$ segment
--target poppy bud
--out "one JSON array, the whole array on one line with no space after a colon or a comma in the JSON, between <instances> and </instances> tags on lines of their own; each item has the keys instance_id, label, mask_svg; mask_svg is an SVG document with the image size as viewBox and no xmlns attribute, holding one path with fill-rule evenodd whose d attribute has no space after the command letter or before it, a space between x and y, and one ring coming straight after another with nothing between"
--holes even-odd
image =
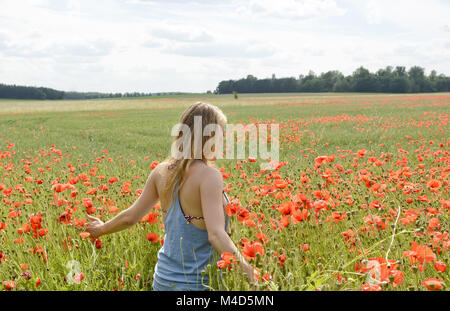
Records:
<instances>
[{"instance_id":1,"label":"poppy bud","mask_svg":"<svg viewBox=\"0 0 450 311\"><path fill-rule=\"evenodd\" d=\"M255 256L256 256L256 265L259 265L257 264L261 262L262 255L261 257L261 255L258 251Z\"/></svg>"}]
</instances>

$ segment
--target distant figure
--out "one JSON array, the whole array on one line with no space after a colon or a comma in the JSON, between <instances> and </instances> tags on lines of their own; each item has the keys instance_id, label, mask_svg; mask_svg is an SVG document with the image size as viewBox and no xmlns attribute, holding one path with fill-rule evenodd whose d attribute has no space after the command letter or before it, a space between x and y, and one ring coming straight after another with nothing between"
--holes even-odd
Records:
<instances>
[{"instance_id":1,"label":"distant figure","mask_svg":"<svg viewBox=\"0 0 450 311\"><path fill-rule=\"evenodd\" d=\"M218 125L223 133L227 120L222 111L216 106L201 102L197 102L186 109L179 120L180 128L189 129L192 135L188 136L180 132L173 142L189 142L191 149L172 144L172 153L169 158L156 166L149 176L141 194L134 204L106 223L94 217L88 215L92 222L86 224L86 230L95 238L125 229L135 224L148 213L155 204L160 200L165 232L164 243L158 253L153 279L153 290L208 290L208 275L202 272L208 264L214 265L214 249L219 255L225 252L232 253L239 262L239 266L248 277L249 282L253 285L255 269L247 263L227 233L229 217L225 217L224 209L228 199L223 191L223 178L221 172L207 164L216 160L216 154L220 149L213 145L210 153L203 150L208 139L216 138L222 141L223 137L212 135L206 135L205 127L209 124ZM201 139L196 140L194 131L199 129L198 118L201 117ZM201 154L194 148L195 144L201 144ZM185 154L180 158L179 153Z\"/></svg>"}]
</instances>

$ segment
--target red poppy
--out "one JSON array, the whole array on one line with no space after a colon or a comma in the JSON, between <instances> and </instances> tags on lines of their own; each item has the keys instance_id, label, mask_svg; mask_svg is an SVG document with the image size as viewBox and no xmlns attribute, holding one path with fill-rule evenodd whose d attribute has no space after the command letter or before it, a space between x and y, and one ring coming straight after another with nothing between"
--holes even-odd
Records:
<instances>
[{"instance_id":1,"label":"red poppy","mask_svg":"<svg viewBox=\"0 0 450 311\"><path fill-rule=\"evenodd\" d=\"M259 253L261 256L265 254L265 251L263 246L261 242L257 241L252 241L254 242L250 242L246 243L242 251L242 253L248 261L256 258L256 254Z\"/></svg>"},{"instance_id":2,"label":"red poppy","mask_svg":"<svg viewBox=\"0 0 450 311\"><path fill-rule=\"evenodd\" d=\"M65 212L64 212L59 216L58 221L60 223L69 224L71 221L71 213L67 211Z\"/></svg>"},{"instance_id":3,"label":"red poppy","mask_svg":"<svg viewBox=\"0 0 450 311\"><path fill-rule=\"evenodd\" d=\"M65 185L61 184L57 183L59 184L56 184L52 186L52 190L54 190L56 192L60 193L64 191L65 189Z\"/></svg>"},{"instance_id":4,"label":"red poppy","mask_svg":"<svg viewBox=\"0 0 450 311\"><path fill-rule=\"evenodd\" d=\"M40 229L38 233L40 237L42 237L46 235L48 233L48 229L47 228L43 228L41 229Z\"/></svg>"},{"instance_id":5,"label":"red poppy","mask_svg":"<svg viewBox=\"0 0 450 311\"><path fill-rule=\"evenodd\" d=\"M231 203L226 206L226 211L225 211L228 216L231 216L237 213L238 208L239 208L237 204L233 204Z\"/></svg>"},{"instance_id":6,"label":"red poppy","mask_svg":"<svg viewBox=\"0 0 450 311\"><path fill-rule=\"evenodd\" d=\"M231 270L232 266L232 264L235 264L236 262L236 258L233 254L228 252L225 252L221 254L221 256L222 260L220 260L217 262L217 266L221 269L228 268L228 270Z\"/></svg>"},{"instance_id":7,"label":"red poppy","mask_svg":"<svg viewBox=\"0 0 450 311\"><path fill-rule=\"evenodd\" d=\"M296 224L306 219L308 215L308 211L305 209L302 210L298 209L294 209L291 214L291 222L294 224Z\"/></svg>"},{"instance_id":8,"label":"red poppy","mask_svg":"<svg viewBox=\"0 0 450 311\"><path fill-rule=\"evenodd\" d=\"M80 273L78 274L77 274L73 276L73 281L74 279L75 283L79 284L85 277L84 273Z\"/></svg>"},{"instance_id":9,"label":"red poppy","mask_svg":"<svg viewBox=\"0 0 450 311\"><path fill-rule=\"evenodd\" d=\"M80 235L82 239L85 239L89 237L90 235L90 233L88 232L81 232Z\"/></svg>"},{"instance_id":10,"label":"red poppy","mask_svg":"<svg viewBox=\"0 0 450 311\"><path fill-rule=\"evenodd\" d=\"M75 226L80 227L84 226L86 222L86 219L79 219L75 218Z\"/></svg>"},{"instance_id":11,"label":"red poppy","mask_svg":"<svg viewBox=\"0 0 450 311\"><path fill-rule=\"evenodd\" d=\"M274 182L274 186L278 189L283 189L287 187L288 183L285 181L281 179L276 179Z\"/></svg>"},{"instance_id":12,"label":"red poppy","mask_svg":"<svg viewBox=\"0 0 450 311\"><path fill-rule=\"evenodd\" d=\"M328 159L329 159L328 156L320 156L316 158L315 157L314 161L317 166L319 166L327 163Z\"/></svg>"},{"instance_id":13,"label":"red poppy","mask_svg":"<svg viewBox=\"0 0 450 311\"><path fill-rule=\"evenodd\" d=\"M304 252L305 250L305 252L310 250L309 244L304 243L306 244L301 244L300 247Z\"/></svg>"},{"instance_id":14,"label":"red poppy","mask_svg":"<svg viewBox=\"0 0 450 311\"><path fill-rule=\"evenodd\" d=\"M426 183L430 190L430 191L435 192L437 192L442 185L442 184L439 180L433 179L431 179Z\"/></svg>"},{"instance_id":15,"label":"red poppy","mask_svg":"<svg viewBox=\"0 0 450 311\"><path fill-rule=\"evenodd\" d=\"M393 285L393 287L397 287L399 284L403 284L404 280L404 273L401 271L393 269L389 271L389 278L391 281Z\"/></svg>"},{"instance_id":16,"label":"red poppy","mask_svg":"<svg viewBox=\"0 0 450 311\"><path fill-rule=\"evenodd\" d=\"M315 209L317 210L326 209L327 207L327 202L323 200L318 200L313 203Z\"/></svg>"},{"instance_id":17,"label":"red poppy","mask_svg":"<svg viewBox=\"0 0 450 311\"><path fill-rule=\"evenodd\" d=\"M102 240L100 239L96 239L95 242L95 246L98 250L99 249L102 247Z\"/></svg>"},{"instance_id":18,"label":"red poppy","mask_svg":"<svg viewBox=\"0 0 450 311\"><path fill-rule=\"evenodd\" d=\"M445 272L446 270L446 264L440 261L436 261L434 264L435 269L439 272Z\"/></svg>"},{"instance_id":19,"label":"red poppy","mask_svg":"<svg viewBox=\"0 0 450 311\"><path fill-rule=\"evenodd\" d=\"M147 222L150 224L156 224L158 221L158 214L156 213L149 213L148 215Z\"/></svg>"},{"instance_id":20,"label":"red poppy","mask_svg":"<svg viewBox=\"0 0 450 311\"><path fill-rule=\"evenodd\" d=\"M16 282L12 281L3 281L2 284L4 285L6 290L11 290L17 288L17 286Z\"/></svg>"},{"instance_id":21,"label":"red poppy","mask_svg":"<svg viewBox=\"0 0 450 311\"><path fill-rule=\"evenodd\" d=\"M159 241L159 237L156 233L150 232L152 233L149 233L146 237L148 240L155 243Z\"/></svg>"},{"instance_id":22,"label":"red poppy","mask_svg":"<svg viewBox=\"0 0 450 311\"><path fill-rule=\"evenodd\" d=\"M407 251L403 253L403 257L404 257L408 256L411 263L424 263L422 262L430 263L436 260L436 256L433 252L432 249L427 246L417 244L415 241L412 241L411 250Z\"/></svg>"},{"instance_id":23,"label":"red poppy","mask_svg":"<svg viewBox=\"0 0 450 311\"><path fill-rule=\"evenodd\" d=\"M116 182L117 180L118 182L118 177L111 177L111 179L110 177L108 181L110 185L111 184L112 184Z\"/></svg>"},{"instance_id":24,"label":"red poppy","mask_svg":"<svg viewBox=\"0 0 450 311\"><path fill-rule=\"evenodd\" d=\"M443 285L443 281L440 277L439 279L435 278L426 278L421 284L431 291L436 291L442 289Z\"/></svg>"},{"instance_id":25,"label":"red poppy","mask_svg":"<svg viewBox=\"0 0 450 311\"><path fill-rule=\"evenodd\" d=\"M284 266L286 259L287 261L287 256L284 254L280 254L282 255L278 256L278 265L280 266Z\"/></svg>"},{"instance_id":26,"label":"red poppy","mask_svg":"<svg viewBox=\"0 0 450 311\"><path fill-rule=\"evenodd\" d=\"M278 208L278 212L279 210L282 215L287 215L291 214L291 212L294 208L294 203L290 201L289 201L281 204L280 205Z\"/></svg>"},{"instance_id":27,"label":"red poppy","mask_svg":"<svg viewBox=\"0 0 450 311\"><path fill-rule=\"evenodd\" d=\"M382 291L381 286L378 284L363 284L361 288L361 291Z\"/></svg>"}]
</instances>

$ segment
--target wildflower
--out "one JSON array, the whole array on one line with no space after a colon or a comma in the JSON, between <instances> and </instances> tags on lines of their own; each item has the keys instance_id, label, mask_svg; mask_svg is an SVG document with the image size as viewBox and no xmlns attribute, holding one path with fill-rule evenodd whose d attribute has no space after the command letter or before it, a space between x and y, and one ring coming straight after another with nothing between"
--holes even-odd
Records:
<instances>
[{"instance_id":1,"label":"wildflower","mask_svg":"<svg viewBox=\"0 0 450 311\"><path fill-rule=\"evenodd\" d=\"M382 291L381 286L378 284L363 284L361 288L361 291Z\"/></svg>"},{"instance_id":2,"label":"wildflower","mask_svg":"<svg viewBox=\"0 0 450 311\"><path fill-rule=\"evenodd\" d=\"M256 254L259 253L260 255L264 255L265 253L264 247L263 246L261 242L257 241L252 241L254 242L250 242L246 243L242 251L242 253L248 261L256 258Z\"/></svg>"},{"instance_id":3,"label":"wildflower","mask_svg":"<svg viewBox=\"0 0 450 311\"><path fill-rule=\"evenodd\" d=\"M436 291L442 289L443 285L443 282L441 278L437 279L438 278L426 278L421 284L431 291Z\"/></svg>"},{"instance_id":4,"label":"wildflower","mask_svg":"<svg viewBox=\"0 0 450 311\"><path fill-rule=\"evenodd\" d=\"M220 260L217 262L217 266L221 269L228 268L228 270L231 270L232 266L231 265L236 263L236 257L231 253L227 252L223 252L221 255L222 260Z\"/></svg>"},{"instance_id":5,"label":"wildflower","mask_svg":"<svg viewBox=\"0 0 450 311\"><path fill-rule=\"evenodd\" d=\"M12 281L3 281L2 283L4 286L6 290L11 290L17 288L17 286L16 282Z\"/></svg>"},{"instance_id":6,"label":"wildflower","mask_svg":"<svg viewBox=\"0 0 450 311\"><path fill-rule=\"evenodd\" d=\"M150 232L152 233L149 233L146 237L149 241L154 242L154 243L159 241L159 237L156 233Z\"/></svg>"},{"instance_id":7,"label":"wildflower","mask_svg":"<svg viewBox=\"0 0 450 311\"><path fill-rule=\"evenodd\" d=\"M404 252L402 257L408 257L410 262L413 263L424 263L422 262L430 263L436 260L436 256L433 252L428 246L420 245L413 241L412 243L411 250Z\"/></svg>"},{"instance_id":8,"label":"wildflower","mask_svg":"<svg viewBox=\"0 0 450 311\"><path fill-rule=\"evenodd\" d=\"M90 235L90 233L88 232L81 232L80 235L82 239L85 239L89 237Z\"/></svg>"}]
</instances>

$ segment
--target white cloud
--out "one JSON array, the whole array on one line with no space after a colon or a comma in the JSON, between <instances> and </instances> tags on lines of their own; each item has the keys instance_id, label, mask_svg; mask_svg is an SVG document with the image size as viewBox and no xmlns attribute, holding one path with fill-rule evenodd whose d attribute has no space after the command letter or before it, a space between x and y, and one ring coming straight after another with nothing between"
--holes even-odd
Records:
<instances>
[{"instance_id":1,"label":"white cloud","mask_svg":"<svg viewBox=\"0 0 450 311\"><path fill-rule=\"evenodd\" d=\"M234 0L223 0L219 2L208 0L124 0L125 2L137 4L164 5L164 4L193 5L217 5L221 3L227 2L231 2Z\"/></svg>"},{"instance_id":2,"label":"white cloud","mask_svg":"<svg viewBox=\"0 0 450 311\"><path fill-rule=\"evenodd\" d=\"M241 1L239 6L236 11L241 14L248 15L259 18L298 19L316 18L319 17L339 16L345 14L346 9L339 7L335 0L283 0L279 1L263 0L253 0L249 1Z\"/></svg>"},{"instance_id":3,"label":"white cloud","mask_svg":"<svg viewBox=\"0 0 450 311\"><path fill-rule=\"evenodd\" d=\"M368 1L354 0L342 0L342 2L351 7L355 11L362 14L366 19L368 23L380 24L381 22L388 23L407 31L415 31L420 30L423 32L427 32L432 29L437 30L447 24L450 14L450 3L446 0L416 0L412 1L408 0L372 0Z\"/></svg>"},{"instance_id":4,"label":"white cloud","mask_svg":"<svg viewBox=\"0 0 450 311\"><path fill-rule=\"evenodd\" d=\"M164 51L171 53L187 56L198 57L202 57L231 58L258 58L272 56L276 50L272 47L267 45L261 44L243 45L245 44L234 42L213 42L215 43L197 44L185 44L174 47L174 46L169 47Z\"/></svg>"},{"instance_id":5,"label":"white cloud","mask_svg":"<svg viewBox=\"0 0 450 311\"><path fill-rule=\"evenodd\" d=\"M367 3L366 8L366 14L367 20L369 24L379 24L382 22L383 18L383 13L378 1L377 1L372 0Z\"/></svg>"},{"instance_id":6,"label":"white cloud","mask_svg":"<svg viewBox=\"0 0 450 311\"><path fill-rule=\"evenodd\" d=\"M168 26L164 27L159 27L152 30L151 34L155 37L171 40L185 42L208 42L213 40L213 36L202 30L194 30L192 29L188 30L184 27L178 27L178 29Z\"/></svg>"},{"instance_id":7,"label":"white cloud","mask_svg":"<svg viewBox=\"0 0 450 311\"><path fill-rule=\"evenodd\" d=\"M305 75L310 69L317 73L337 69L348 75L361 65L373 70L389 65L417 65L450 75L449 29L450 4L445 0L375 0L368 1L352 0L299 0L261 1L227 0L220 1L202 0L172 0L156 1L134 0L40 0L1 0L0 19L2 23L0 34L0 83L9 83L46 86L66 90L119 92L134 91L202 91L215 89L219 81L244 77L248 74L263 78L275 73L277 77Z\"/></svg>"},{"instance_id":8,"label":"white cloud","mask_svg":"<svg viewBox=\"0 0 450 311\"><path fill-rule=\"evenodd\" d=\"M152 39L154 38L148 38L150 39L146 39L142 44L143 47L150 48L158 48L163 46L163 43L158 40Z\"/></svg>"}]
</instances>

